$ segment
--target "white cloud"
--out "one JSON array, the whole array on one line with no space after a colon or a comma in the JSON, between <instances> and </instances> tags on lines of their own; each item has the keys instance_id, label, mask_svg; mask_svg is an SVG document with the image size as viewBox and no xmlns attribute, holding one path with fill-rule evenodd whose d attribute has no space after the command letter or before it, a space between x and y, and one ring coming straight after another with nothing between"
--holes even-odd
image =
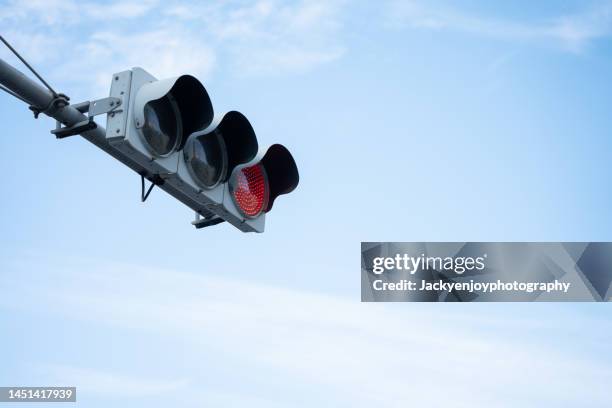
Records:
<instances>
[{"instance_id":1,"label":"white cloud","mask_svg":"<svg viewBox=\"0 0 612 408\"><path fill-rule=\"evenodd\" d=\"M28 32L15 28L11 28L0 33L20 54L22 54L29 63L37 65L43 63L56 62L59 60L57 52L55 54L50 50L59 49L64 46L63 40L58 37L48 35L42 32ZM4 44L0 44L0 58L14 61L21 69L23 66L5 46Z\"/></svg>"},{"instance_id":2,"label":"white cloud","mask_svg":"<svg viewBox=\"0 0 612 408\"><path fill-rule=\"evenodd\" d=\"M108 92L108 78L115 72L136 66L140 66L160 77L188 72L206 79L217 66L236 75L269 75L298 73L307 71L340 58L345 49L340 39L342 1L301 0L290 3L272 0L262 0L250 2L164 3L156 0L142 1L116 1L103 5L94 1L56 0L44 1L34 0L29 2L11 1L0 10L0 23L8 40L14 42L20 51L54 81L60 89L72 90L77 88L84 93Z\"/></svg>"},{"instance_id":3,"label":"white cloud","mask_svg":"<svg viewBox=\"0 0 612 408\"><path fill-rule=\"evenodd\" d=\"M103 4L95 2L81 4L78 9L92 19L111 19L115 20L126 19L131 19L143 16L154 9L158 4L158 0L149 0L129 1L124 0Z\"/></svg>"},{"instance_id":4,"label":"white cloud","mask_svg":"<svg viewBox=\"0 0 612 408\"><path fill-rule=\"evenodd\" d=\"M529 317L517 318L511 313L496 313L481 305L438 305L360 304L357 297L349 299L268 286L199 274L101 262L41 259L40 263L27 261L3 265L4 274L0 286L0 308L24 309L31 313L48 313L68 319L106 326L110 330L144 337L166 337L165 344L187 349L192 361L182 363L197 371L206 353L241 362L247 371L258 378L281 378L289 383L307 384L332 398L340 398L351 406L404 406L407 401L419 406L441 406L452 403L456 407L570 405L584 403L587 394L590 406L606 404L612 369L598 358L580 358L573 353L573 341L564 347L526 338L533 330L559 335L582 334L582 325L609 333L610 323L595 320L587 315L545 317L531 310ZM257 400L257 395L240 390L236 398ZM283 401L270 396L262 406ZM582 346L588 345L588 337L581 336ZM536 312L541 305L529 304ZM203 400L209 402L211 397L202 395Z\"/></svg>"},{"instance_id":5,"label":"white cloud","mask_svg":"<svg viewBox=\"0 0 612 408\"><path fill-rule=\"evenodd\" d=\"M218 69L240 76L264 76L305 72L340 59L347 53L345 22L358 5L341 0L298 0L287 2L276 0L194 2L125 1L115 1L105 4L88 0L33 0L25 2L13 0L6 3L0 10L0 23L6 36L34 63L70 94L76 85L84 93L107 91L109 77L114 71L140 66L160 76L172 75L190 71L205 78ZM561 15L537 22L490 17L463 10L447 2L401 1L393 0L385 6L389 24L420 29L457 31L506 40L551 43L573 52L580 52L594 40L610 36L612 27L612 3L605 2L585 12L572 15ZM364 16L362 23L376 24L376 17ZM358 23L351 30L360 30Z\"/></svg>"},{"instance_id":6,"label":"white cloud","mask_svg":"<svg viewBox=\"0 0 612 408\"><path fill-rule=\"evenodd\" d=\"M249 75L258 74L273 74L306 71L320 65L340 58L345 50L340 37L342 25L341 18L344 2L336 0L330 1L313 0L307 1L285 2L269 0L260 0L248 3L218 3L200 6L179 6L168 9L167 13L172 16L201 23L210 34L210 38L216 43L219 52L226 49L236 73Z\"/></svg>"},{"instance_id":7,"label":"white cloud","mask_svg":"<svg viewBox=\"0 0 612 408\"><path fill-rule=\"evenodd\" d=\"M73 21L70 17L74 15L77 10L75 1L69 0L34 0L26 1L12 0L3 5L0 11L0 21L4 23L23 23L26 19L33 25L51 25L63 22L69 23ZM26 29L29 27L22 27Z\"/></svg>"},{"instance_id":8,"label":"white cloud","mask_svg":"<svg viewBox=\"0 0 612 408\"><path fill-rule=\"evenodd\" d=\"M178 26L169 26L153 30L134 33L120 33L109 30L103 30L92 33L87 41L76 46L76 52L80 55L87 55L88 59L81 59L71 60L58 68L58 72L68 72L81 73L83 82L89 79L103 96L108 90L112 74L137 66L142 67L160 79L188 73L197 76L202 80L208 78L216 62L216 55L213 49L200 40L193 33Z\"/></svg>"},{"instance_id":9,"label":"white cloud","mask_svg":"<svg viewBox=\"0 0 612 408\"><path fill-rule=\"evenodd\" d=\"M102 20L112 19L116 22L125 19L129 19L142 16L152 10L157 4L158 0L142 0L138 1L130 0L113 1L102 5L98 2L90 1L62 0L30 0L26 1L10 0L0 9L0 21L11 23L21 23L27 21L36 28L43 26L58 26L55 28L69 28L76 25L89 24L95 24Z\"/></svg>"},{"instance_id":10,"label":"white cloud","mask_svg":"<svg viewBox=\"0 0 612 408\"><path fill-rule=\"evenodd\" d=\"M437 6L420 0L402 1L393 1L389 4L388 17L391 26L408 27L421 29L442 30L465 32L488 37L511 40L554 43L569 51L580 52L592 41L600 38L609 37L612 33L612 6L611 2L606 2L585 12L569 15L561 15L543 20L539 22L527 22L509 19L490 17L464 11L449 4Z\"/></svg>"}]
</instances>

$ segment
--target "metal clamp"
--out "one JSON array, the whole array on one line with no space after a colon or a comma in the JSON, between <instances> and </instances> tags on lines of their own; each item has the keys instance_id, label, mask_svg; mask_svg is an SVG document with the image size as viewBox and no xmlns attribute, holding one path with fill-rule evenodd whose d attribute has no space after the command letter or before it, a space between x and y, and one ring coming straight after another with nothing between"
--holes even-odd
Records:
<instances>
[{"instance_id":1,"label":"metal clamp","mask_svg":"<svg viewBox=\"0 0 612 408\"><path fill-rule=\"evenodd\" d=\"M92 101L86 101L72 106L83 114L88 113L88 119L69 126L63 127L61 122L57 121L55 129L50 132L60 139L80 134L98 127L94 120L95 116L103 114L113 114L123 110L118 108L122 105L122 99L115 97L109 97Z\"/></svg>"},{"instance_id":2,"label":"metal clamp","mask_svg":"<svg viewBox=\"0 0 612 408\"><path fill-rule=\"evenodd\" d=\"M48 116L52 116L55 112L69 105L70 98L64 94L60 93L55 96L49 103L47 106L42 108L31 105L29 108L34 114L35 119L39 118L40 113L44 113L48 115Z\"/></svg>"}]
</instances>

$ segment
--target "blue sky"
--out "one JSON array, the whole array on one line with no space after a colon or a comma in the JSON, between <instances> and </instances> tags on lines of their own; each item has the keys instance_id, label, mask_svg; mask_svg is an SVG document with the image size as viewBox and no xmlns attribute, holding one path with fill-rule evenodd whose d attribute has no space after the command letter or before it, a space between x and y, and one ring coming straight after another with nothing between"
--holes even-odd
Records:
<instances>
[{"instance_id":1,"label":"blue sky","mask_svg":"<svg viewBox=\"0 0 612 408\"><path fill-rule=\"evenodd\" d=\"M604 304L447 305L359 304L359 241L539 241L611 241L609 164L612 160L609 117L612 58L612 1L485 2L481 1L388 1L228 2L184 3L130 0L102 5L88 1L48 1L0 2L0 30L56 87L76 101L107 96L111 74L139 65L161 78L184 73L198 75L209 91L217 114L235 108L250 118L262 145L281 142L294 153L302 176L297 191L276 201L263 235L243 234L226 224L198 232L191 227L192 212L157 189L146 204L139 203L139 177L80 138L57 141L48 133L55 123L46 117L35 121L24 104L4 94L0 98L3 189L0 244L0 385L77 385L80 405L148 407L323 406L439 406L451 402L459 406L600 406L609 400L611 323ZM19 65L3 48L0 57Z\"/></svg>"}]
</instances>

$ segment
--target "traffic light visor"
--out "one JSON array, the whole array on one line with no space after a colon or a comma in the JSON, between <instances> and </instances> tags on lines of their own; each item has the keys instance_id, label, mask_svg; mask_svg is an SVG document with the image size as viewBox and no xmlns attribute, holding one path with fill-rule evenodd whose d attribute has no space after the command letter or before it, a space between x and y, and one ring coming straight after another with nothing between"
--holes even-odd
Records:
<instances>
[{"instance_id":1,"label":"traffic light visor","mask_svg":"<svg viewBox=\"0 0 612 408\"><path fill-rule=\"evenodd\" d=\"M299 175L296 163L293 157L287 148L280 144L275 144L270 146L260 163L264 169L267 178L269 193L269 198L263 211L269 212L272 208L275 199L280 195L287 194L293 191L299 183Z\"/></svg>"}]
</instances>

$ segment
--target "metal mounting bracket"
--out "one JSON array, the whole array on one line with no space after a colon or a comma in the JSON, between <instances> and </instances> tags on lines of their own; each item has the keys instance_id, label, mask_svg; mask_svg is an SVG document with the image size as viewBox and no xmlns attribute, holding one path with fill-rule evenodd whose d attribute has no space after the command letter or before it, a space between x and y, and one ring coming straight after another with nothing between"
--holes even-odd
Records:
<instances>
[{"instance_id":1,"label":"metal mounting bracket","mask_svg":"<svg viewBox=\"0 0 612 408\"><path fill-rule=\"evenodd\" d=\"M108 114L114 115L114 113L122 111L120 108L122 101L120 98L114 97L108 97L92 101L87 101L73 105L72 106L80 112L89 114L87 120L82 121L70 126L63 127L61 122L57 121L55 129L50 132L60 139L71 136L78 135L86 131L96 129L97 125L94 120L95 115Z\"/></svg>"},{"instance_id":2,"label":"metal mounting bracket","mask_svg":"<svg viewBox=\"0 0 612 408\"><path fill-rule=\"evenodd\" d=\"M207 214L205 217L202 217L200 213L196 211L195 216L195 220L190 223L197 229L208 227L219 224L225 221L223 218L217 216L212 213Z\"/></svg>"},{"instance_id":3,"label":"metal mounting bracket","mask_svg":"<svg viewBox=\"0 0 612 408\"><path fill-rule=\"evenodd\" d=\"M141 175L141 202L145 202L149 196L151 192L156 185L163 185L165 182L163 178L159 175L155 175L151 178L149 179L151 183L145 194L145 175L144 173L139 175Z\"/></svg>"}]
</instances>

